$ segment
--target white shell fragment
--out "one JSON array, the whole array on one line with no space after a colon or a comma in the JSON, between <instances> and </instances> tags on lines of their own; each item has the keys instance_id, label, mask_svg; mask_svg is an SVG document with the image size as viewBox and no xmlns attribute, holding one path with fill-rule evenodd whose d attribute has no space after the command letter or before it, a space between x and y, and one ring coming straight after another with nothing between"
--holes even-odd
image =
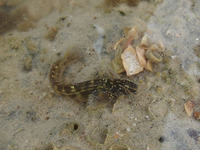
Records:
<instances>
[{"instance_id":1,"label":"white shell fragment","mask_svg":"<svg viewBox=\"0 0 200 150\"><path fill-rule=\"evenodd\" d=\"M144 68L150 71L153 72L153 68L152 63L151 61L147 61L146 68Z\"/></svg>"},{"instance_id":2,"label":"white shell fragment","mask_svg":"<svg viewBox=\"0 0 200 150\"><path fill-rule=\"evenodd\" d=\"M142 38L141 43L140 42L141 46L146 47L148 46L148 37L146 33Z\"/></svg>"},{"instance_id":3,"label":"white shell fragment","mask_svg":"<svg viewBox=\"0 0 200 150\"><path fill-rule=\"evenodd\" d=\"M136 48L136 52L138 59L140 63L143 68L146 68L146 64L147 64L145 56L145 50L141 48L137 47Z\"/></svg>"},{"instance_id":4,"label":"white shell fragment","mask_svg":"<svg viewBox=\"0 0 200 150\"><path fill-rule=\"evenodd\" d=\"M160 51L163 52L165 51L165 49L164 45L162 41L161 41L157 44L158 46Z\"/></svg>"},{"instance_id":5,"label":"white shell fragment","mask_svg":"<svg viewBox=\"0 0 200 150\"><path fill-rule=\"evenodd\" d=\"M126 71L127 76L131 76L132 75L137 74L142 71L143 71L144 68L141 65L139 61L137 56L136 51L130 44L128 47L128 48L125 49L121 56L122 62L124 67Z\"/></svg>"}]
</instances>

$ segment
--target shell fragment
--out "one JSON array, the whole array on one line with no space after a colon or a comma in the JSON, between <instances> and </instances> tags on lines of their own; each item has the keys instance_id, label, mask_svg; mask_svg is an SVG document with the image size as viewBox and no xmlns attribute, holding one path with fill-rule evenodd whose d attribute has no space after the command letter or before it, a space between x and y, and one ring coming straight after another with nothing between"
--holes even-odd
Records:
<instances>
[{"instance_id":1,"label":"shell fragment","mask_svg":"<svg viewBox=\"0 0 200 150\"><path fill-rule=\"evenodd\" d=\"M128 76L135 75L133 74L138 74L139 72L143 71L144 68L141 65L139 61L137 56L136 51L130 44L127 49L125 49L121 56L124 68L125 68L127 75Z\"/></svg>"}]
</instances>

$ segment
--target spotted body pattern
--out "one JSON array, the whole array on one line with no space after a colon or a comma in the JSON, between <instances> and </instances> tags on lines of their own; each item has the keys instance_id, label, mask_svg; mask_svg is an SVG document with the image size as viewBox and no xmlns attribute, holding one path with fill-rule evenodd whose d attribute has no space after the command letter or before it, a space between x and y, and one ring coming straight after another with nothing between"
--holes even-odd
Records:
<instances>
[{"instance_id":1,"label":"spotted body pattern","mask_svg":"<svg viewBox=\"0 0 200 150\"><path fill-rule=\"evenodd\" d=\"M137 86L136 84L132 82L127 80L113 79L97 79L83 82L74 84L65 84L61 83L61 76L66 64L64 61L60 60L57 60L52 66L50 72L50 83L54 91L58 94L64 96L75 97L79 96L81 97L85 96L84 97L94 93L104 92L105 93L112 99L122 94L126 95L130 93L135 93L137 90Z\"/></svg>"}]
</instances>

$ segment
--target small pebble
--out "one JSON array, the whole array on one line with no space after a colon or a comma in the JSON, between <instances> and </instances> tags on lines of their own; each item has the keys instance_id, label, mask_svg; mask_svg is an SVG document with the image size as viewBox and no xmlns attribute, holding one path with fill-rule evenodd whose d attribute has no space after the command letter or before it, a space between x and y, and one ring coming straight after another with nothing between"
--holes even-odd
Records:
<instances>
[{"instance_id":1,"label":"small pebble","mask_svg":"<svg viewBox=\"0 0 200 150\"><path fill-rule=\"evenodd\" d=\"M193 114L194 117L198 120L200 120L200 112L195 111Z\"/></svg>"},{"instance_id":2,"label":"small pebble","mask_svg":"<svg viewBox=\"0 0 200 150\"><path fill-rule=\"evenodd\" d=\"M45 37L47 37L45 38L50 40L50 41L54 40L58 32L58 28L56 27L51 27L48 31Z\"/></svg>"},{"instance_id":3,"label":"small pebble","mask_svg":"<svg viewBox=\"0 0 200 150\"><path fill-rule=\"evenodd\" d=\"M49 119L48 115L45 119L45 120L49 120Z\"/></svg>"},{"instance_id":4,"label":"small pebble","mask_svg":"<svg viewBox=\"0 0 200 150\"><path fill-rule=\"evenodd\" d=\"M159 142L163 143L165 139L162 135L158 140L159 140Z\"/></svg>"}]
</instances>

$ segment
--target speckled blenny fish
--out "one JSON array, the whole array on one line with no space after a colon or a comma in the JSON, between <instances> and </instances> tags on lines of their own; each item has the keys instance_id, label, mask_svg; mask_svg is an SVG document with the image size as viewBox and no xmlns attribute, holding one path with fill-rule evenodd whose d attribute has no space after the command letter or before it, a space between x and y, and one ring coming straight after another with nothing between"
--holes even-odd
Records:
<instances>
[{"instance_id":1,"label":"speckled blenny fish","mask_svg":"<svg viewBox=\"0 0 200 150\"><path fill-rule=\"evenodd\" d=\"M75 56L77 52L73 53L72 51L72 55L68 54L62 59L58 60L52 65L49 76L50 80L50 83L54 91L58 94L63 96L76 97L85 97L90 95L90 94L102 92L106 93L109 97L110 98L112 99L122 94L126 95L130 93L135 93L137 90L137 86L136 84L132 82L127 80L113 79L98 79L72 84L65 84L61 82L61 79L62 73L68 63L69 62L74 59L74 55Z\"/></svg>"}]
</instances>

